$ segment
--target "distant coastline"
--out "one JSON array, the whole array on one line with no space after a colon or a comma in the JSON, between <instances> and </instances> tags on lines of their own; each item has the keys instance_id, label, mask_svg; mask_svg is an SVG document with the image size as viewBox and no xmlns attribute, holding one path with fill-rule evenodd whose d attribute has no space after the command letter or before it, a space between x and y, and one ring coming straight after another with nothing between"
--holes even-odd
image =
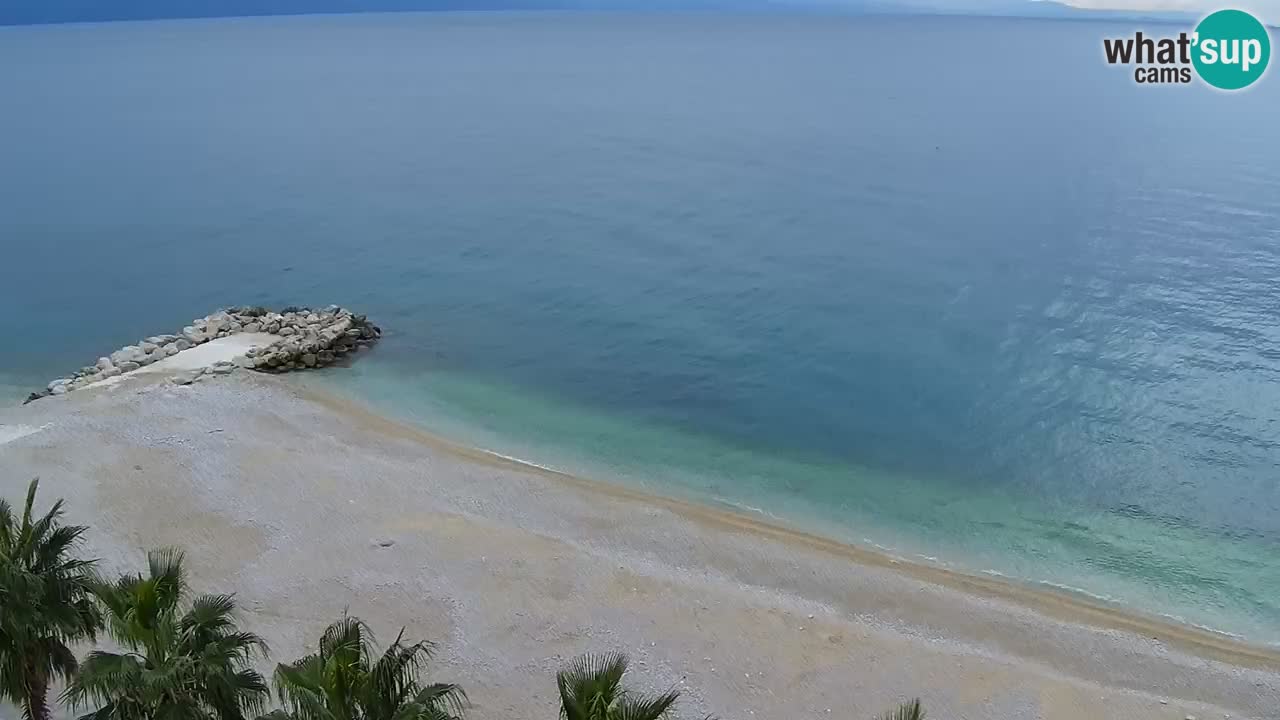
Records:
<instances>
[{"instance_id":1,"label":"distant coastline","mask_svg":"<svg viewBox=\"0 0 1280 720\"><path fill-rule=\"evenodd\" d=\"M210 2L203 0L189 0L184 3L145 2L86 5L75 0L49 0L39 3L12 3L0 9L0 27L10 26L131 21L381 13L581 13L715 13L855 16L859 15L952 16L1171 23L1193 22L1203 14L1171 11L1139 11L1078 8L1055 0L1004 0L959 7L945 3L914 0L862 0L856 3L815 2L778 5L767 2L734 2L727 0L706 0L692 3L675 0L601 4L540 0L528 2L496 0L478 3L467 0L381 0L369 4L355 0L291 0Z\"/></svg>"}]
</instances>

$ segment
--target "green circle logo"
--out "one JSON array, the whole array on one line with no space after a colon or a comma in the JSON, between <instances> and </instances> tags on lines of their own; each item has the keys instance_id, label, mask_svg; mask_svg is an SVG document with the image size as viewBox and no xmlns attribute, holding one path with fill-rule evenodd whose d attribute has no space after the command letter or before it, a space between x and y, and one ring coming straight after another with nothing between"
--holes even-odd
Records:
<instances>
[{"instance_id":1,"label":"green circle logo","mask_svg":"<svg viewBox=\"0 0 1280 720\"><path fill-rule=\"evenodd\" d=\"M1230 9L1215 12L1204 18L1197 27L1193 41L1195 48L1192 60L1198 74L1209 85L1224 90L1238 90L1253 84L1265 71L1270 57L1270 38L1266 27L1251 14L1238 10Z\"/></svg>"}]
</instances>

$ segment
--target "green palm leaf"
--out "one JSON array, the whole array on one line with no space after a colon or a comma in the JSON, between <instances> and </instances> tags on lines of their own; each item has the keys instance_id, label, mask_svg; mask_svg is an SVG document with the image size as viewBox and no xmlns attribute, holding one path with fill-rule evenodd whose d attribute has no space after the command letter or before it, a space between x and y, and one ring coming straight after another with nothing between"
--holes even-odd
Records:
<instances>
[{"instance_id":1,"label":"green palm leaf","mask_svg":"<svg viewBox=\"0 0 1280 720\"><path fill-rule=\"evenodd\" d=\"M100 709L85 716L100 720L160 720L165 717L186 720L243 720L246 714L262 710L269 695L266 681L248 665L255 656L265 656L267 647L259 636L238 629L235 619L236 604L232 595L203 595L194 599L184 613L179 610L187 591L184 554L174 548L149 552L147 575L126 575L113 583L97 582L93 587L107 615L112 635L131 652L126 654L92 653L63 696L75 708L99 703Z\"/></svg>"},{"instance_id":2,"label":"green palm leaf","mask_svg":"<svg viewBox=\"0 0 1280 720\"><path fill-rule=\"evenodd\" d=\"M557 684L562 703L561 717L567 720L604 720L621 693L621 680L626 671L628 663L627 658L620 653L587 654L575 659L568 667L557 674Z\"/></svg>"},{"instance_id":3,"label":"green palm leaf","mask_svg":"<svg viewBox=\"0 0 1280 720\"><path fill-rule=\"evenodd\" d=\"M667 715L680 694L674 690L655 697L646 697L629 692L622 687L622 680L628 666L628 659L620 653L582 655L557 674L557 684L561 700L561 717L565 720L656 720Z\"/></svg>"},{"instance_id":4,"label":"green palm leaf","mask_svg":"<svg viewBox=\"0 0 1280 720\"><path fill-rule=\"evenodd\" d=\"M924 720L926 715L918 698L910 702L902 704L892 711L880 716L879 720Z\"/></svg>"},{"instance_id":5,"label":"green palm leaf","mask_svg":"<svg viewBox=\"0 0 1280 720\"><path fill-rule=\"evenodd\" d=\"M93 561L76 557L86 527L62 525L63 503L57 500L44 516L34 517L38 479L29 484L21 516L16 518L11 504L0 499L0 609L0 699L8 699L21 707L25 718L40 720L48 719L47 693L50 682L58 678L67 679L76 671L77 661L67 644L93 639L103 623L91 597Z\"/></svg>"},{"instance_id":6,"label":"green palm leaf","mask_svg":"<svg viewBox=\"0 0 1280 720\"><path fill-rule=\"evenodd\" d=\"M357 618L345 616L326 628L320 639L317 653L277 667L274 677L277 695L286 708L284 715L277 715L270 720L287 717L291 720L451 720L461 716L466 700L462 689L452 684L421 684L420 675L433 651L433 645L426 642L405 644L402 633L381 653L375 653L373 633Z\"/></svg>"},{"instance_id":7,"label":"green palm leaf","mask_svg":"<svg viewBox=\"0 0 1280 720\"><path fill-rule=\"evenodd\" d=\"M620 701L614 713L610 716L612 720L656 720L665 716L677 700L679 693L675 691L671 691L654 698L642 698L627 696Z\"/></svg>"}]
</instances>

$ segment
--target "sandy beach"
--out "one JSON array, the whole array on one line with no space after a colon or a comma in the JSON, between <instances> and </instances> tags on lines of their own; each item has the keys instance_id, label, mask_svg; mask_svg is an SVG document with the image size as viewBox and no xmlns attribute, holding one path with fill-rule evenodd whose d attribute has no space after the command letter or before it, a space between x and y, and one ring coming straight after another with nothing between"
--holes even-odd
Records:
<instances>
[{"instance_id":1,"label":"sandy beach","mask_svg":"<svg viewBox=\"0 0 1280 720\"><path fill-rule=\"evenodd\" d=\"M71 520L91 525L90 548L108 570L139 569L145 549L174 544L187 550L197 590L236 591L247 627L267 637L274 662L292 660L345 608L370 622L386 641L399 629L440 644L431 677L464 685L477 720L530 720L557 716L554 673L564 660L585 651L624 650L633 658L632 684L648 689L680 688L680 718L869 718L897 702L919 695L932 717L954 720L1280 718L1280 656L1216 635L1002 582L912 564L750 518L520 464L448 442L321 392L305 381L240 372L179 388L156 373L0 411L0 494L15 502L32 476L41 477L41 505L64 496Z\"/></svg>"}]
</instances>

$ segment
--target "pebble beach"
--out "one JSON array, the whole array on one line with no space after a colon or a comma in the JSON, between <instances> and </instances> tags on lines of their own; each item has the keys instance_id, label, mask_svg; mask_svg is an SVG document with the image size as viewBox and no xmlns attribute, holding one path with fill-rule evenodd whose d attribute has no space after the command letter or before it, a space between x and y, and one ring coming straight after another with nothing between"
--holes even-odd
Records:
<instances>
[{"instance_id":1,"label":"pebble beach","mask_svg":"<svg viewBox=\"0 0 1280 720\"><path fill-rule=\"evenodd\" d=\"M300 656L325 625L346 610L370 622L385 640L398 630L439 643L431 678L463 684L472 700L469 716L479 720L553 718L557 711L554 671L566 660L585 651L623 650L632 657L631 683L650 690L681 689L677 717L863 718L918 695L932 717L955 719L1107 718L1148 719L1275 718L1280 707L1280 657L1228 638L1014 585L922 566L718 509L676 501L530 466L451 443L318 390L305 379L243 371L181 386L163 372L141 373L0 412L0 493L12 500L38 475L43 499L67 498L69 520L90 525L89 550L108 571L138 569L147 549L171 544L187 550L197 591L237 592L245 626L265 636L273 653L262 669Z\"/></svg>"}]
</instances>

